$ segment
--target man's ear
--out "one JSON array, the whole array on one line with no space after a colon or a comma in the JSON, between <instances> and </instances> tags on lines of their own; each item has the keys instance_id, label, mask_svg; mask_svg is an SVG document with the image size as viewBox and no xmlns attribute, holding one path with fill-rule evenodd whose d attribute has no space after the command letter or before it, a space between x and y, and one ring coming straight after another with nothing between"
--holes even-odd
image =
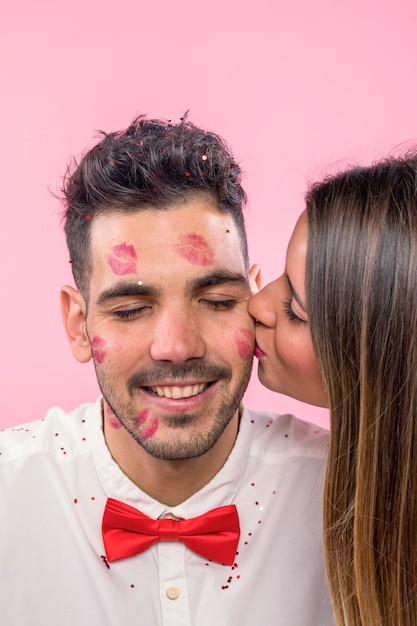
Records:
<instances>
[{"instance_id":1,"label":"man's ear","mask_svg":"<svg viewBox=\"0 0 417 626\"><path fill-rule=\"evenodd\" d=\"M251 266L249 273L249 279L252 295L255 295L261 288L261 268L257 263Z\"/></svg>"},{"instance_id":2,"label":"man's ear","mask_svg":"<svg viewBox=\"0 0 417 626\"><path fill-rule=\"evenodd\" d=\"M72 352L77 361L84 363L89 361L92 357L92 353L90 344L86 330L86 305L84 299L79 291L70 286L66 285L61 290L61 310L64 327Z\"/></svg>"}]
</instances>

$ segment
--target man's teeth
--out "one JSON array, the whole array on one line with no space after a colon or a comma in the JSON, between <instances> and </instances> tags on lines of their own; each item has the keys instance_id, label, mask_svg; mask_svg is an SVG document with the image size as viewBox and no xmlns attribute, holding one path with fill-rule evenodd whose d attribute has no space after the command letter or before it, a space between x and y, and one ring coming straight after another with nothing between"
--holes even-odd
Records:
<instances>
[{"instance_id":1,"label":"man's teeth","mask_svg":"<svg viewBox=\"0 0 417 626\"><path fill-rule=\"evenodd\" d=\"M184 387L174 386L159 386L151 387L150 389L159 396L169 398L176 399L187 398L202 393L206 386L207 385L203 383L199 383L201 384L189 385Z\"/></svg>"}]
</instances>

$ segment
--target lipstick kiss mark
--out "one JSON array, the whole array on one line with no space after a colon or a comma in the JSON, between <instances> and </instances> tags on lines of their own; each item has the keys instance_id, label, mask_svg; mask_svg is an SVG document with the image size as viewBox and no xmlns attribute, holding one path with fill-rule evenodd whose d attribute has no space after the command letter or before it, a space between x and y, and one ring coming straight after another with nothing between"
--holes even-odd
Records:
<instances>
[{"instance_id":1,"label":"lipstick kiss mark","mask_svg":"<svg viewBox=\"0 0 417 626\"><path fill-rule=\"evenodd\" d=\"M247 328L243 328L236 331L235 335L235 339L238 350L239 355L243 360L247 360L253 355L254 343L255 337L253 331Z\"/></svg>"},{"instance_id":2,"label":"lipstick kiss mark","mask_svg":"<svg viewBox=\"0 0 417 626\"><path fill-rule=\"evenodd\" d=\"M136 252L133 246L124 242L111 248L111 254L106 255L106 259L113 272L118 275L123 275L132 273L136 273L136 265L137 257Z\"/></svg>"},{"instance_id":3,"label":"lipstick kiss mark","mask_svg":"<svg viewBox=\"0 0 417 626\"><path fill-rule=\"evenodd\" d=\"M105 417L106 421L112 428L117 429L121 428L122 425L110 407L106 404L105 405Z\"/></svg>"},{"instance_id":4,"label":"lipstick kiss mark","mask_svg":"<svg viewBox=\"0 0 417 626\"><path fill-rule=\"evenodd\" d=\"M151 437L155 433L158 428L159 423L157 417L151 417L149 409L143 409L139 414L135 420L136 426L144 426L140 434L143 439L147 439Z\"/></svg>"},{"instance_id":5,"label":"lipstick kiss mark","mask_svg":"<svg viewBox=\"0 0 417 626\"><path fill-rule=\"evenodd\" d=\"M147 439L151 437L156 431L158 428L158 418L156 417L154 418L153 418L149 426L142 431L141 435L143 439Z\"/></svg>"},{"instance_id":6,"label":"lipstick kiss mark","mask_svg":"<svg viewBox=\"0 0 417 626\"><path fill-rule=\"evenodd\" d=\"M94 336L91 342L91 345L94 359L100 364L102 363L107 353L105 349L106 343L104 339L99 336Z\"/></svg>"},{"instance_id":7,"label":"lipstick kiss mark","mask_svg":"<svg viewBox=\"0 0 417 626\"><path fill-rule=\"evenodd\" d=\"M213 251L203 237L195 233L189 233L181 236L179 239L179 252L181 256L194 265L203 266L212 264L215 256Z\"/></svg>"},{"instance_id":8,"label":"lipstick kiss mark","mask_svg":"<svg viewBox=\"0 0 417 626\"><path fill-rule=\"evenodd\" d=\"M135 421L136 425L142 425L145 423L149 416L149 409L143 409L136 418Z\"/></svg>"}]
</instances>

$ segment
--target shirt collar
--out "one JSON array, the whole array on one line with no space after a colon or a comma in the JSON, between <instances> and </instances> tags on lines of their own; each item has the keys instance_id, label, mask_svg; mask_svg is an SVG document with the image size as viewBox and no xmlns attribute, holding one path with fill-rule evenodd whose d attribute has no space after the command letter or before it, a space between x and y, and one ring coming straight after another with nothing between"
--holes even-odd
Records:
<instances>
[{"instance_id":1,"label":"shirt collar","mask_svg":"<svg viewBox=\"0 0 417 626\"><path fill-rule=\"evenodd\" d=\"M136 486L122 471L111 455L105 441L102 425L101 397L91 406L91 412L89 422L89 437L93 444L92 452L99 479L108 497L115 498L141 510L145 514L155 519L171 511L175 516L187 519L200 515L214 508L232 503L239 488L244 475L246 466L248 461L251 437L250 430L250 417L246 408L241 407L242 413L238 435L234 446L223 467L210 482L184 502L174 508L170 508L152 498Z\"/></svg>"}]
</instances>

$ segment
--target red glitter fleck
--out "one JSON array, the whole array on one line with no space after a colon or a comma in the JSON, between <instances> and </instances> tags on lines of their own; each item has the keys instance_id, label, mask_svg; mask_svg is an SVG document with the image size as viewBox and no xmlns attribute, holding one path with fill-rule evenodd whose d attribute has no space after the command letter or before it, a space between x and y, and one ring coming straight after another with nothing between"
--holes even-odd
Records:
<instances>
[{"instance_id":1,"label":"red glitter fleck","mask_svg":"<svg viewBox=\"0 0 417 626\"><path fill-rule=\"evenodd\" d=\"M190 175L190 172L185 172L185 176L188 177L190 177L191 173Z\"/></svg>"},{"instance_id":2,"label":"red glitter fleck","mask_svg":"<svg viewBox=\"0 0 417 626\"><path fill-rule=\"evenodd\" d=\"M109 568L110 570L110 566L107 560L106 556L102 555L101 554L101 559L102 559L108 570Z\"/></svg>"},{"instance_id":3,"label":"red glitter fleck","mask_svg":"<svg viewBox=\"0 0 417 626\"><path fill-rule=\"evenodd\" d=\"M91 215L86 215L86 220L90 220L91 219Z\"/></svg>"},{"instance_id":4,"label":"red glitter fleck","mask_svg":"<svg viewBox=\"0 0 417 626\"><path fill-rule=\"evenodd\" d=\"M95 499L95 497L91 497L91 500L94 501Z\"/></svg>"},{"instance_id":5,"label":"red glitter fleck","mask_svg":"<svg viewBox=\"0 0 417 626\"><path fill-rule=\"evenodd\" d=\"M115 165L115 163L113 159L110 159L109 162L110 165L113 166Z\"/></svg>"},{"instance_id":6,"label":"red glitter fleck","mask_svg":"<svg viewBox=\"0 0 417 626\"><path fill-rule=\"evenodd\" d=\"M73 502L76 504L77 502L78 504L78 500L76 497Z\"/></svg>"},{"instance_id":7,"label":"red glitter fleck","mask_svg":"<svg viewBox=\"0 0 417 626\"><path fill-rule=\"evenodd\" d=\"M84 437L83 436L82 441L86 441L86 438Z\"/></svg>"},{"instance_id":8,"label":"red glitter fleck","mask_svg":"<svg viewBox=\"0 0 417 626\"><path fill-rule=\"evenodd\" d=\"M136 586L133 584L131 584L130 587L133 588Z\"/></svg>"},{"instance_id":9,"label":"red glitter fleck","mask_svg":"<svg viewBox=\"0 0 417 626\"><path fill-rule=\"evenodd\" d=\"M255 486L255 483L251 483L251 486Z\"/></svg>"}]
</instances>

